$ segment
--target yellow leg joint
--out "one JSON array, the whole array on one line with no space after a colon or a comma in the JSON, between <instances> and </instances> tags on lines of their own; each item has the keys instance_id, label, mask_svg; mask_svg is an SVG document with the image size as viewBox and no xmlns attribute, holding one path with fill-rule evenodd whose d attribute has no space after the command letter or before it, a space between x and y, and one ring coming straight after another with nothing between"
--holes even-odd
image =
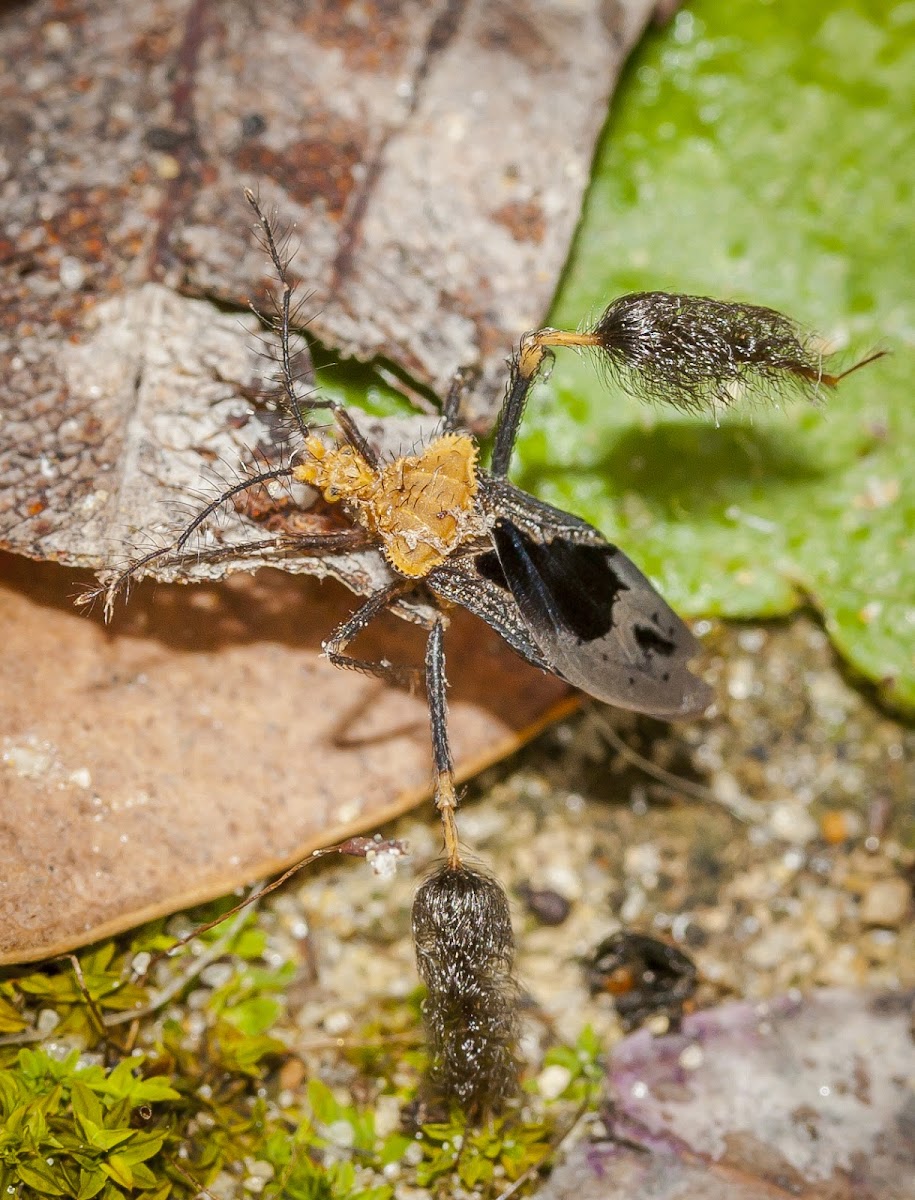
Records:
<instances>
[{"instance_id":1,"label":"yellow leg joint","mask_svg":"<svg viewBox=\"0 0 915 1200\"><path fill-rule=\"evenodd\" d=\"M442 822L446 854L449 868L456 869L461 866L461 860L455 814L458 803L453 780L449 772L441 772L436 776L435 791L435 802Z\"/></svg>"}]
</instances>

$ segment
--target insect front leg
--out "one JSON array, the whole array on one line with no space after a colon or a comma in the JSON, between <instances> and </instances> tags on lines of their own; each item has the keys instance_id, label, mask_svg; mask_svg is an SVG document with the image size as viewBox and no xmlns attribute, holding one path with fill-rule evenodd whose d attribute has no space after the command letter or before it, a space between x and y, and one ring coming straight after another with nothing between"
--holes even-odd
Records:
<instances>
[{"instance_id":1,"label":"insect front leg","mask_svg":"<svg viewBox=\"0 0 915 1200\"><path fill-rule=\"evenodd\" d=\"M498 419L490 466L490 473L497 478L506 478L510 465L511 457L530 390L542 368L552 360L552 351L542 348L539 332L524 336L518 354L513 357L507 390Z\"/></svg>"},{"instance_id":2,"label":"insect front leg","mask_svg":"<svg viewBox=\"0 0 915 1200\"><path fill-rule=\"evenodd\" d=\"M280 286L278 310L273 317L254 310L259 319L278 336L280 345L278 381L283 391L287 408L294 418L303 440L310 436L307 415L314 409L325 409L331 412L345 439L373 466L378 466L378 456L345 408L333 399L320 397L314 389L315 378L310 352L307 345L302 348L306 358L304 382L313 390L304 398L299 397L291 343L295 314L292 309L293 285L289 277L289 260L278 243L272 224L260 207L258 200L250 189L245 189L245 196L256 216L260 230L260 240L271 261Z\"/></svg>"},{"instance_id":3,"label":"insect front leg","mask_svg":"<svg viewBox=\"0 0 915 1200\"><path fill-rule=\"evenodd\" d=\"M440 616L433 626L428 640L425 661L426 687L429 707L435 774L434 801L442 822L448 866L451 870L461 868L461 863L455 814L458 802L455 790L453 764L447 732L447 716L445 664L443 643L444 621Z\"/></svg>"},{"instance_id":4,"label":"insect front leg","mask_svg":"<svg viewBox=\"0 0 915 1200\"><path fill-rule=\"evenodd\" d=\"M466 427L460 416L462 400L469 387L475 382L479 375L479 369L472 366L458 368L451 381L442 409L443 432L448 433Z\"/></svg>"},{"instance_id":5,"label":"insect front leg","mask_svg":"<svg viewBox=\"0 0 915 1200\"><path fill-rule=\"evenodd\" d=\"M418 687L423 674L415 668L394 665L386 660L374 661L360 659L345 653L346 647L377 616L395 600L414 585L409 581L399 580L373 594L359 609L340 625L323 645L324 654L332 664L340 668L353 670L380 678L389 682L410 687L411 691Z\"/></svg>"}]
</instances>

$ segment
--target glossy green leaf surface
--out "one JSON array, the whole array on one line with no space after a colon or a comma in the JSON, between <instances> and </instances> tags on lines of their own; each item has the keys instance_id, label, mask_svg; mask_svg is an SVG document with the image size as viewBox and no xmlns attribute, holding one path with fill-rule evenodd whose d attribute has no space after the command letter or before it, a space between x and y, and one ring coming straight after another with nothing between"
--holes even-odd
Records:
<instances>
[{"instance_id":1,"label":"glossy green leaf surface","mask_svg":"<svg viewBox=\"0 0 915 1200\"><path fill-rule=\"evenodd\" d=\"M843 367L879 345L892 354L845 381L826 405L754 406L715 420L647 407L603 385L589 360L565 353L548 384L537 387L524 425L513 475L523 487L594 522L652 576L672 605L684 614L754 617L784 614L808 600L819 609L841 654L898 706L915 708L915 404L913 400L913 223L912 114L915 109L915 4L876 0L820 0L789 6L761 0L697 0L642 45L623 81L598 156L582 225L549 323L574 328L623 292L660 289L746 300L779 308L822 334Z\"/></svg>"}]
</instances>

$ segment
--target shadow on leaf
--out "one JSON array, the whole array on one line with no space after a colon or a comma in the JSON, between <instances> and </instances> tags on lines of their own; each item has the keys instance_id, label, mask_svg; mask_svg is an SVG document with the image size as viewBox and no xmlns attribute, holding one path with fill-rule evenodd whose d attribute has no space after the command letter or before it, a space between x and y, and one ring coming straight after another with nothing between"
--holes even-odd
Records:
<instances>
[{"instance_id":1,"label":"shadow on leaf","mask_svg":"<svg viewBox=\"0 0 915 1200\"><path fill-rule=\"evenodd\" d=\"M602 455L587 466L539 467L526 470L522 486L536 493L540 484L567 480L574 495L574 478L603 478L614 494L637 493L650 508L671 511L712 512L737 501L748 492L763 485L773 489L786 489L820 480L825 473L822 465L814 461L790 431L774 431L745 422L727 424L717 428L679 421L662 421L649 429L629 428Z\"/></svg>"}]
</instances>

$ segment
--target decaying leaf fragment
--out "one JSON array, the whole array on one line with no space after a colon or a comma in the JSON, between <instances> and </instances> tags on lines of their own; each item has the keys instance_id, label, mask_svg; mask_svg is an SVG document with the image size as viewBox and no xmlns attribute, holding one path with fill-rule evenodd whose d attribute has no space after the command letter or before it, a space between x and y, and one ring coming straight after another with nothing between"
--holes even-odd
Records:
<instances>
[{"instance_id":1,"label":"decaying leaf fragment","mask_svg":"<svg viewBox=\"0 0 915 1200\"><path fill-rule=\"evenodd\" d=\"M73 594L91 575L0 554L0 623L5 644L0 666L0 963L35 960L213 897L289 865L321 847L357 832L372 831L426 797L430 784L428 714L424 698L333 667L321 654L322 638L352 607L352 595L341 586L273 571L190 587L147 583L137 588L112 632L97 612L87 619L72 606ZM524 665L481 621L457 619L449 631L450 710L457 768L465 777L504 755L570 703L565 685ZM365 634L366 651L401 661L421 660L423 642L418 630L388 615Z\"/></svg>"},{"instance_id":2,"label":"decaying leaf fragment","mask_svg":"<svg viewBox=\"0 0 915 1200\"><path fill-rule=\"evenodd\" d=\"M235 457L264 431L239 427L238 384L256 383L263 367L250 360L250 327L191 296L243 309L262 288L266 268L241 194L248 185L296 231L296 269L311 297L306 310L313 332L348 355L385 357L424 382L440 386L461 363L483 366L482 415L495 411L503 359L522 331L542 317L566 254L613 77L651 11L647 0L615 5L448 3L261 5L162 0L112 6L99 0L39 1L0 16L0 56L8 65L0 84L4 225L0 248L4 301L0 314L0 545L17 552L79 565L103 567L137 529L155 532L162 482L186 501L186 487L201 487L201 468ZM130 505L139 490L151 506L136 523Z\"/></svg>"}]
</instances>

